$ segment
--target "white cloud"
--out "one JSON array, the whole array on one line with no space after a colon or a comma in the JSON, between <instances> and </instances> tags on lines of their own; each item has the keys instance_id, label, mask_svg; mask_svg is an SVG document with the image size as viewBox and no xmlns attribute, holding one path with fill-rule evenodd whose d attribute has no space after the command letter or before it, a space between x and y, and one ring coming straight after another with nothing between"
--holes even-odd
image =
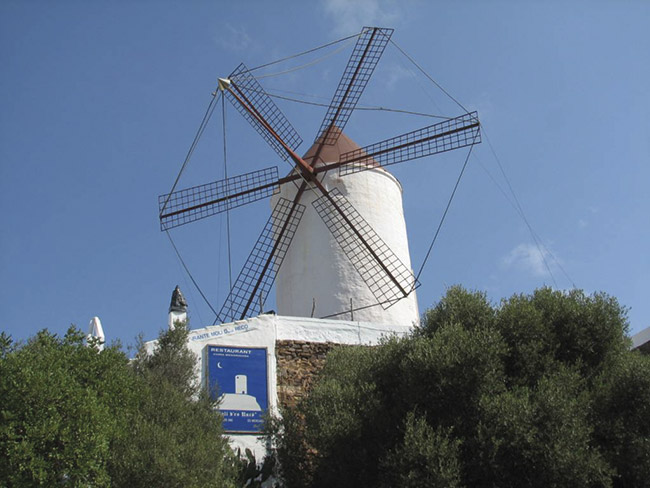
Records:
<instances>
[{"instance_id":1,"label":"white cloud","mask_svg":"<svg viewBox=\"0 0 650 488\"><path fill-rule=\"evenodd\" d=\"M325 12L334 23L333 29L336 34L342 36L351 35L360 31L363 26L372 26L389 27L394 24L399 16L397 12L396 3L385 0L323 0L322 3Z\"/></svg>"},{"instance_id":2,"label":"white cloud","mask_svg":"<svg viewBox=\"0 0 650 488\"><path fill-rule=\"evenodd\" d=\"M238 27L228 24L224 24L216 35L216 42L223 48L232 51L241 51L246 49L252 44L252 39L246 30L243 26Z\"/></svg>"},{"instance_id":3,"label":"white cloud","mask_svg":"<svg viewBox=\"0 0 650 488\"><path fill-rule=\"evenodd\" d=\"M407 69L397 64L393 64L387 68L386 75L384 79L386 85L386 89L390 91L401 83L402 81L413 77L413 73Z\"/></svg>"},{"instance_id":4,"label":"white cloud","mask_svg":"<svg viewBox=\"0 0 650 488\"><path fill-rule=\"evenodd\" d=\"M579 229L584 229L590 225L593 216L599 214L599 209L594 206L588 206L582 217L578 218L577 224Z\"/></svg>"},{"instance_id":5,"label":"white cloud","mask_svg":"<svg viewBox=\"0 0 650 488\"><path fill-rule=\"evenodd\" d=\"M528 243L524 243L516 246L508 255L503 258L503 264L508 267L515 267L521 270L529 272L538 277L549 277L550 275L548 267L554 268L554 261L547 249L537 247L536 245Z\"/></svg>"}]
</instances>

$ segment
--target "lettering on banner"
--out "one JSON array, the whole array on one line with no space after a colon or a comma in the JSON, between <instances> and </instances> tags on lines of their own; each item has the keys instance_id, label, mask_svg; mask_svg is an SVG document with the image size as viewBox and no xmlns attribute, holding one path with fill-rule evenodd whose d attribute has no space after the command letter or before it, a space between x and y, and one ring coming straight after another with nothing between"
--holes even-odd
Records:
<instances>
[{"instance_id":1,"label":"lettering on banner","mask_svg":"<svg viewBox=\"0 0 650 488\"><path fill-rule=\"evenodd\" d=\"M233 327L222 327L218 329L211 331L203 333L190 336L190 341L200 341L208 339L213 338L229 335L235 333L249 331L249 323L241 323L243 324L238 324Z\"/></svg>"}]
</instances>

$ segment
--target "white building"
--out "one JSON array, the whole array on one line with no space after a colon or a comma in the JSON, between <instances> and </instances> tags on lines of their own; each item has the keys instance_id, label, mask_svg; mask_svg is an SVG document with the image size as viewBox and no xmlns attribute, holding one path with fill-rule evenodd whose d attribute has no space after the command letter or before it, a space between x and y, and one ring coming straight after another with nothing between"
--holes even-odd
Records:
<instances>
[{"instance_id":1,"label":"white building","mask_svg":"<svg viewBox=\"0 0 650 488\"><path fill-rule=\"evenodd\" d=\"M265 445L254 432L260 426L263 410L267 410L277 415L280 402L290 402L302 394L301 386L314 369L319 367L324 357L323 351L335 344L353 344L376 345L383 336L391 334L404 335L411 327L403 325L380 325L364 322L291 317L266 314L250 319L190 330L188 346L200 359L197 368L197 375L204 386L213 388L216 380L219 384L217 395L222 399L220 407L233 448L251 449L260 461L265 455ZM156 343L152 341L146 344L152 349Z\"/></svg>"}]
</instances>

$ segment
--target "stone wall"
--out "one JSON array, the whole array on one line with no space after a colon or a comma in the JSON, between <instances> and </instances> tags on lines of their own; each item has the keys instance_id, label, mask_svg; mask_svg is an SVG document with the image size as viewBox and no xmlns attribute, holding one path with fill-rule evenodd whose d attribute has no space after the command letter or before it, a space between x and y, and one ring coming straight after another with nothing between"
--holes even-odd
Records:
<instances>
[{"instance_id":1,"label":"stone wall","mask_svg":"<svg viewBox=\"0 0 650 488\"><path fill-rule=\"evenodd\" d=\"M302 399L311 386L317 373L322 369L327 355L336 344L330 342L321 343L293 340L276 341L277 375L277 388L279 405L283 407L294 406Z\"/></svg>"}]
</instances>

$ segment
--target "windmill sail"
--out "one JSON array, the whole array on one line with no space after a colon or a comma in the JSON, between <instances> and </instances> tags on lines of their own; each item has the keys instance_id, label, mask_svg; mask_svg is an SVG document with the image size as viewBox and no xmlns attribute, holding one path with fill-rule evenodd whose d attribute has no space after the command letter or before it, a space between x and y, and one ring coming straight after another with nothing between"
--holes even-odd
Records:
<instances>
[{"instance_id":1,"label":"windmill sail","mask_svg":"<svg viewBox=\"0 0 650 488\"><path fill-rule=\"evenodd\" d=\"M229 78L232 83L232 87L245 102L250 110L257 114L292 150L296 150L303 141L292 125L244 64L242 63L230 74ZM231 91L226 91L226 96L233 105L274 150L282 159L287 160L289 156L285 149L266 127L232 96Z\"/></svg>"},{"instance_id":2,"label":"windmill sail","mask_svg":"<svg viewBox=\"0 0 650 488\"><path fill-rule=\"evenodd\" d=\"M225 322L231 320L242 320L257 314L259 301L264 301L274 281L278 269L281 265L305 210L305 206L280 197L271 215L232 288L217 317L218 321Z\"/></svg>"},{"instance_id":3,"label":"windmill sail","mask_svg":"<svg viewBox=\"0 0 650 488\"><path fill-rule=\"evenodd\" d=\"M277 166L264 169L206 184L200 185L159 196L160 225L163 231L214 215L270 196L279 191L278 172Z\"/></svg>"},{"instance_id":4,"label":"windmill sail","mask_svg":"<svg viewBox=\"0 0 650 488\"><path fill-rule=\"evenodd\" d=\"M378 166L387 166L476 144L481 142L479 121L476 111L451 119L377 143L342 154L338 163L319 170L322 171L339 165L339 171L341 175L358 172Z\"/></svg>"},{"instance_id":5,"label":"windmill sail","mask_svg":"<svg viewBox=\"0 0 650 488\"><path fill-rule=\"evenodd\" d=\"M329 145L334 144L353 111L390 39L394 29L376 27L372 28L365 27L359 37L324 118L314 142ZM336 127L339 131L333 131Z\"/></svg>"},{"instance_id":6,"label":"windmill sail","mask_svg":"<svg viewBox=\"0 0 650 488\"><path fill-rule=\"evenodd\" d=\"M350 260L379 303L386 309L401 299L409 295L416 286L413 274L390 249L381 238L336 187L326 195L314 200L312 204L341 248Z\"/></svg>"}]
</instances>

